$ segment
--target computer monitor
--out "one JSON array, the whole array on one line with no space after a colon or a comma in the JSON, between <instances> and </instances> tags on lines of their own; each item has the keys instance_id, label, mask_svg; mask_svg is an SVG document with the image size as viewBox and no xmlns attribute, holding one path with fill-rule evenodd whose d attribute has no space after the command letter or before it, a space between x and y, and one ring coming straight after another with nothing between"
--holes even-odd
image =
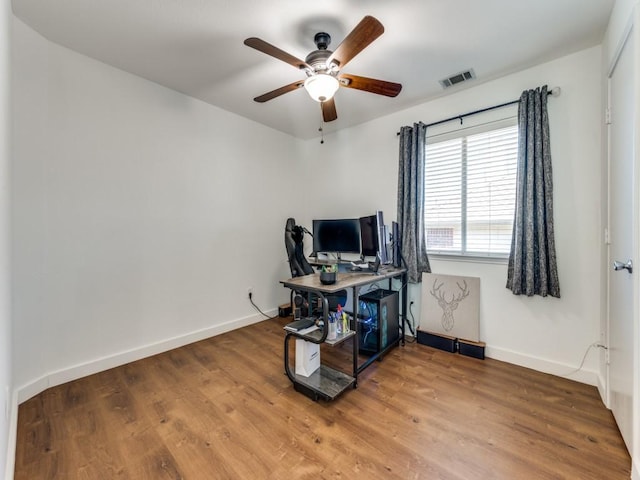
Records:
<instances>
[{"instance_id":1,"label":"computer monitor","mask_svg":"<svg viewBox=\"0 0 640 480\"><path fill-rule=\"evenodd\" d=\"M388 243L389 232L387 228L384 223L383 212L379 210L376 213L378 233L378 253L380 260L382 264L389 264Z\"/></svg>"},{"instance_id":2,"label":"computer monitor","mask_svg":"<svg viewBox=\"0 0 640 480\"><path fill-rule=\"evenodd\" d=\"M364 257L376 257L379 251L379 233L377 219L377 215L373 215L362 217L359 219L361 232L361 244L362 242L361 255Z\"/></svg>"},{"instance_id":3,"label":"computer monitor","mask_svg":"<svg viewBox=\"0 0 640 480\"><path fill-rule=\"evenodd\" d=\"M389 250L389 233L388 228L384 224L383 212L379 210L373 215L366 216L359 219L360 223L362 243L362 257L379 257L382 264L386 264L391 263L391 258L392 253Z\"/></svg>"},{"instance_id":4,"label":"computer monitor","mask_svg":"<svg viewBox=\"0 0 640 480\"><path fill-rule=\"evenodd\" d=\"M313 220L313 250L317 253L354 253L359 254L361 250L361 232L359 219L330 219L328 220Z\"/></svg>"}]
</instances>

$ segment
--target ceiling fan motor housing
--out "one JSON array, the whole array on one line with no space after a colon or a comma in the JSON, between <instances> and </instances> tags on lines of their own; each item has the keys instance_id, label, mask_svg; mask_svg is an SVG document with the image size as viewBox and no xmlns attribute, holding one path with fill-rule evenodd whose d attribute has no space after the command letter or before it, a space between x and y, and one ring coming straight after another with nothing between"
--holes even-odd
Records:
<instances>
[{"instance_id":1,"label":"ceiling fan motor housing","mask_svg":"<svg viewBox=\"0 0 640 480\"><path fill-rule=\"evenodd\" d=\"M323 73L329 73L329 67L326 62L332 53L331 51L327 50L317 50L312 52L307 56L305 60L308 65L312 67L313 71L316 73L322 72Z\"/></svg>"},{"instance_id":2,"label":"ceiling fan motor housing","mask_svg":"<svg viewBox=\"0 0 640 480\"><path fill-rule=\"evenodd\" d=\"M330 73L331 68L327 64L327 60L333 52L326 49L331 42L331 38L329 34L324 32L320 32L315 35L314 40L318 49L312 52L306 57L305 62L312 67L313 71L311 74L316 73Z\"/></svg>"}]
</instances>

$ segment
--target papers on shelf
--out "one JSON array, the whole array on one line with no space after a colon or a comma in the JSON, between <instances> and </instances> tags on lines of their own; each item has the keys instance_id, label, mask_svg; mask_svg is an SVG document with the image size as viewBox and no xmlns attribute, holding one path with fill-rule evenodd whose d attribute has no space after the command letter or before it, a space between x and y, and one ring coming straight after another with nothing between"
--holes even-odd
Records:
<instances>
[{"instance_id":1,"label":"papers on shelf","mask_svg":"<svg viewBox=\"0 0 640 480\"><path fill-rule=\"evenodd\" d=\"M295 331L296 333L301 335L305 335L309 333L319 329L320 328L316 325L314 325L305 329L296 330L292 330L290 331Z\"/></svg>"}]
</instances>

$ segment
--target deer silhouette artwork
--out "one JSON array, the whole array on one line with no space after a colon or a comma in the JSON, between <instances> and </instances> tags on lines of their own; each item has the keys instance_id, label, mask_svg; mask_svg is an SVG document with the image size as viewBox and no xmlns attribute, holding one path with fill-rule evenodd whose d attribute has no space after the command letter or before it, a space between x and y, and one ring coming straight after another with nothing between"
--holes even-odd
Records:
<instances>
[{"instance_id":1,"label":"deer silhouette artwork","mask_svg":"<svg viewBox=\"0 0 640 480\"><path fill-rule=\"evenodd\" d=\"M446 299L446 292L442 291L441 289L444 284L444 282L436 286L439 279L435 278L430 294L437 299L439 305L443 312L441 320L442 327L448 332L453 329L455 322L453 313L457 308L462 300L469 296L469 289L465 280L463 280L463 286L456 282L456 284L460 290L459 294L452 293L450 301Z\"/></svg>"}]
</instances>

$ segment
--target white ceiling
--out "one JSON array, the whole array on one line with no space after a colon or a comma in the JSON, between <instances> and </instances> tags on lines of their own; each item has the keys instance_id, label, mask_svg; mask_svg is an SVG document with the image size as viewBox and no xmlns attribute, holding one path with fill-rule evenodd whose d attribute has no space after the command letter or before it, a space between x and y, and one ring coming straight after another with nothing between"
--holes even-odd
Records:
<instances>
[{"instance_id":1,"label":"white ceiling","mask_svg":"<svg viewBox=\"0 0 640 480\"><path fill-rule=\"evenodd\" d=\"M461 86L443 92L438 80L472 67L478 77L469 85L556 58L601 43L614 0L273 0L13 0L13 10L16 16L50 40L116 67L305 140L316 137L321 120L320 108L302 88L262 104L254 102L253 97L305 77L302 72L287 64L243 45L244 38L258 37L301 59L314 49L313 36L321 30L333 36L329 49L334 49L365 15L373 15L385 26L385 33L352 60L342 72L401 83L404 90L394 99L352 89L340 88L335 98L339 119L325 125L325 132L330 132L377 118L453 91Z\"/></svg>"}]
</instances>

